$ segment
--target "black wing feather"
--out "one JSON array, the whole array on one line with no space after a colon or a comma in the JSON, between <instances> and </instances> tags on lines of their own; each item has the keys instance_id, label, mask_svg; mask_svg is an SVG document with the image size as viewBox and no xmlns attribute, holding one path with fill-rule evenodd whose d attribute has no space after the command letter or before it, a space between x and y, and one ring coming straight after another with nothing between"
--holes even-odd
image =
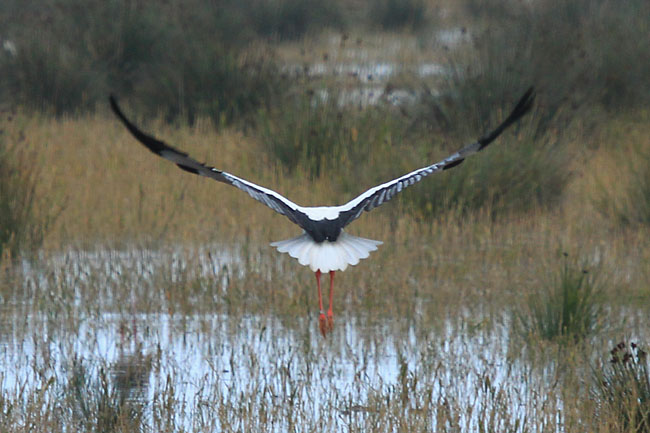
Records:
<instances>
[{"instance_id":1,"label":"black wing feather","mask_svg":"<svg viewBox=\"0 0 650 433\"><path fill-rule=\"evenodd\" d=\"M369 211L388 201L403 189L420 181L425 177L435 172L449 169L459 165L469 156L482 150L492 142L507 128L527 113L531 108L535 97L533 87L530 87L520 99L508 117L494 130L441 161L431 165L418 169L403 176L370 189L346 204L338 207L339 215L336 221L329 221L342 228L356 219L365 211ZM110 103L112 110L134 137L154 153L175 163L179 168L194 174L208 177L233 186L248 193L251 197L263 203L280 214L284 215L309 233L313 232L316 221L312 221L303 211L309 208L302 208L276 192L217 169L200 163L181 151L143 132L127 119L119 107L114 97L110 96Z\"/></svg>"},{"instance_id":2,"label":"black wing feather","mask_svg":"<svg viewBox=\"0 0 650 433\"><path fill-rule=\"evenodd\" d=\"M460 165L466 157L482 150L497 138L503 131L530 111L535 97L534 88L530 87L520 99L508 117L494 130L441 161L414 171L401 177L372 188L344 205L339 217L340 226L344 227L359 217L365 211L369 211L386 202L405 188L419 182L425 177L435 172L449 169Z\"/></svg>"},{"instance_id":3,"label":"black wing feather","mask_svg":"<svg viewBox=\"0 0 650 433\"><path fill-rule=\"evenodd\" d=\"M152 136L145 133L137 127L124 115L112 94L109 99L112 110L134 137L152 152L174 163L180 168L190 173L207 177L233 186L248 193L253 198L261 202L303 228L309 227L310 222L307 216L299 210L299 206L276 192L260 186L246 180L201 163L191 157L186 153L166 144Z\"/></svg>"}]
</instances>

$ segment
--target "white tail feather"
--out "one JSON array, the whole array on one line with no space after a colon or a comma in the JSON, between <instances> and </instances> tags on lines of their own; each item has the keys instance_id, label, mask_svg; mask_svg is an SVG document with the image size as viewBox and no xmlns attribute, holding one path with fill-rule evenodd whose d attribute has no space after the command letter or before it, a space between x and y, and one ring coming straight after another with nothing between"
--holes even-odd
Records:
<instances>
[{"instance_id":1,"label":"white tail feather","mask_svg":"<svg viewBox=\"0 0 650 433\"><path fill-rule=\"evenodd\" d=\"M321 243L317 243L306 233L291 239L271 243L280 253L287 253L292 257L298 259L299 263L305 266L309 266L313 272L320 270L323 274L332 271L344 271L348 265L357 265L361 259L369 258L369 253L376 250L383 242L363 238L350 235L342 231L338 238L335 242L325 241Z\"/></svg>"}]
</instances>

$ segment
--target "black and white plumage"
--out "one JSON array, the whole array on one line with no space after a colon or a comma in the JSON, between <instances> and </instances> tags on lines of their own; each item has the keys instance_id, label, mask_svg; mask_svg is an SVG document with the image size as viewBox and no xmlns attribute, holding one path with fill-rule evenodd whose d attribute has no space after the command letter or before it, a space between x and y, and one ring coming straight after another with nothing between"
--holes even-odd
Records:
<instances>
[{"instance_id":1,"label":"black and white plumage","mask_svg":"<svg viewBox=\"0 0 650 433\"><path fill-rule=\"evenodd\" d=\"M388 201L405 188L418 182L430 174L458 166L469 156L482 150L492 142L507 128L527 113L533 105L534 93L532 86L522 97L508 117L493 131L441 161L413 171L395 179L372 188L345 204L337 206L304 207L298 205L276 192L221 170L204 165L186 154L143 132L127 119L119 107L114 97L110 97L111 108L133 136L154 153L174 163L183 170L229 184L247 193L253 198L268 206L302 228L304 233L292 239L271 243L281 253L287 253L298 260L300 264L308 266L314 271L317 281L320 313L319 320L320 331L324 336L333 329L333 314L332 310L334 273L338 270L343 271L350 265L356 265L360 260L368 257L382 242L353 236L344 232L343 228L359 217L365 211L369 211ZM321 274L326 272L330 273L329 308L325 317L321 291Z\"/></svg>"},{"instance_id":2,"label":"black and white plumage","mask_svg":"<svg viewBox=\"0 0 650 433\"><path fill-rule=\"evenodd\" d=\"M356 265L360 259L367 258L370 252L375 250L382 242L356 237L343 232L343 228L358 218L365 211L369 211L388 201L404 189L420 181L428 175L457 166L469 156L482 150L495 140L503 131L529 111L535 98L532 86L520 99L508 117L494 130L439 162L418 169L392 180L372 188L345 204L337 206L302 207L278 193L226 172L203 164L192 158L185 153L143 132L124 116L114 97L110 96L110 104L113 111L134 137L154 153L174 163L183 170L229 184L247 193L253 198L286 217L304 230L304 234L292 239L272 243L280 252L287 253L298 260L303 265L308 265L314 271L327 272L347 269L347 265Z\"/></svg>"}]
</instances>

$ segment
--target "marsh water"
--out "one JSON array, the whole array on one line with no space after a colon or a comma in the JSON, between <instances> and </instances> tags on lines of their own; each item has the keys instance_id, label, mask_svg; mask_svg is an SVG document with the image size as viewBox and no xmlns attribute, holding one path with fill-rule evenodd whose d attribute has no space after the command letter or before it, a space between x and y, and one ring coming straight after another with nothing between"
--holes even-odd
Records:
<instances>
[{"instance_id":1,"label":"marsh water","mask_svg":"<svg viewBox=\"0 0 650 433\"><path fill-rule=\"evenodd\" d=\"M186 277L183 273L193 265L199 291L229 290L228 269L245 272L239 252L211 246L196 250L190 264L181 250L76 251L23 264L12 291L5 292L0 313L0 391L4 400L20 404L62 405L69 408L69 419L62 415L61 427L87 416L88 402L103 398L120 407L130 404L146 429L174 431L308 431L318 428L335 431L375 428L397 430L402 416L419 422L415 425L435 430L459 427L466 431L507 428L517 431L540 431L539 420L544 419L561 430L563 407L559 383L563 374L562 361L534 361L521 350L521 339L514 335L511 311L480 308L480 301L432 323L419 320L417 310L409 317L368 318L373 312L346 312L337 316L334 331L326 340L318 332L315 304L307 314L283 316L245 311L239 313L176 311L168 307L139 308L131 287L138 285L152 292L161 281L172 282ZM647 330L635 325L629 336L648 339ZM155 296L165 306L165 287L161 287ZM224 302L214 293L215 303ZM628 319L636 313L626 310ZM154 279L165 272L164 280Z\"/></svg>"},{"instance_id":2,"label":"marsh water","mask_svg":"<svg viewBox=\"0 0 650 433\"><path fill-rule=\"evenodd\" d=\"M449 50L470 39L469 32L463 28L450 28L435 32L420 42L415 38L393 37L381 41L380 47L367 46L361 41L345 43L338 34L329 37L325 43L327 49L323 59L306 61L293 59L285 61L282 67L282 72L293 79L303 77L312 83L327 82L335 82L335 86L327 86L318 90L316 95L320 100L327 101L332 97L339 106L355 105L363 107L383 103L394 105L407 105L416 101L424 91L436 93L435 85L426 90L420 85L404 85L403 80L391 81L399 77L416 77L418 82L433 82L449 73L440 59L404 59L405 53L421 52L424 44L430 51Z\"/></svg>"}]
</instances>

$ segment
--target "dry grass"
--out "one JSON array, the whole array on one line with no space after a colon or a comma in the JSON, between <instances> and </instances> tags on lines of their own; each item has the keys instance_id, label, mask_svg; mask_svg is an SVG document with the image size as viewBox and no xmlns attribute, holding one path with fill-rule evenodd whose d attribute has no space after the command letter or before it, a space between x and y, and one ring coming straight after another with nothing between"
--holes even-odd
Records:
<instances>
[{"instance_id":1,"label":"dry grass","mask_svg":"<svg viewBox=\"0 0 650 433\"><path fill-rule=\"evenodd\" d=\"M593 257L613 275L612 292L619 292L621 284L638 296L647 296L648 252L646 229L615 231L616 223L593 209L593 197L605 185L616 191L625 175L605 163L614 150L606 143L615 141L624 146L622 128L617 126L610 131L593 137L588 148L577 140L573 146L572 181L561 207L552 211L539 210L492 220L488 211L462 218L451 213L432 223L421 222L405 212L399 199L363 217L350 228L353 233L386 241L373 258L343 275L341 281L351 281L362 291L351 295L355 301L396 309L391 300L409 298L388 290L383 297L364 292L376 290L375 279L388 280L390 286L409 287L409 281L419 281L413 290L451 295L450 301L464 304L465 295L492 294L498 298L502 293L535 287L540 273L544 273L558 249ZM233 188L182 173L174 166L158 159L141 147L115 122L102 116L74 120L19 117L3 125L7 139L12 141L24 130L30 131L23 146L35 152L42 179L39 194L53 201L49 206L61 206L65 208L45 240L46 250L55 251L76 248L93 249L96 245L123 246L137 244L157 247L178 243L188 246L222 242L233 245L244 243L252 251L260 250L263 256L273 254L268 242L296 235L296 230L290 222L260 205ZM306 183L299 172L293 177L283 177L273 163L259 156L261 143L234 131L216 132L209 122L199 122L196 126L173 129L160 123L148 124L147 128L201 159L251 180L276 189L302 205L343 202L351 197L338 197L326 175ZM287 272L300 275L302 283L312 278L292 261L281 261ZM647 123L628 123L634 132L629 137L645 137L647 149ZM359 191L370 185L358 185Z\"/></svg>"}]
</instances>

